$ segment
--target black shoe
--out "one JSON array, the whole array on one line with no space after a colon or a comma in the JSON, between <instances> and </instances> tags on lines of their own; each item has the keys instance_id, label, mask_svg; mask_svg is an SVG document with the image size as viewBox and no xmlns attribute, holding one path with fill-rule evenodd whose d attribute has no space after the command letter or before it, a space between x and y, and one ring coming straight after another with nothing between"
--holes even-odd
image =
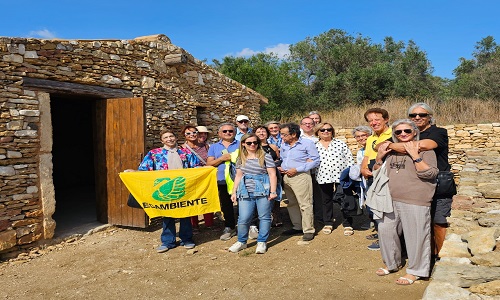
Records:
<instances>
[{"instance_id":1,"label":"black shoe","mask_svg":"<svg viewBox=\"0 0 500 300\"><path fill-rule=\"evenodd\" d=\"M298 230L291 228L293 229L286 230L281 233L281 235L296 235L304 233L301 231L303 230Z\"/></svg>"},{"instance_id":2,"label":"black shoe","mask_svg":"<svg viewBox=\"0 0 500 300\"><path fill-rule=\"evenodd\" d=\"M313 240L314 236L314 234L312 233L305 233L303 236L302 240L305 241L309 241Z\"/></svg>"}]
</instances>

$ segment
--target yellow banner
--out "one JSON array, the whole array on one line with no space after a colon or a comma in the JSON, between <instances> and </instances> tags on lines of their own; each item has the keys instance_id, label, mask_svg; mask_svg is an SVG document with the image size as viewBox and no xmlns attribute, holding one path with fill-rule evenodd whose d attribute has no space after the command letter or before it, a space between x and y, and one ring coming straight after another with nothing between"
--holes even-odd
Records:
<instances>
[{"instance_id":1,"label":"yellow banner","mask_svg":"<svg viewBox=\"0 0 500 300\"><path fill-rule=\"evenodd\" d=\"M207 167L174 170L126 172L118 173L121 179L130 192L143 208L147 215L151 218L163 216L178 218L193 216L207 213L220 211L220 204L218 194L216 173L218 169L207 165Z\"/></svg>"}]
</instances>

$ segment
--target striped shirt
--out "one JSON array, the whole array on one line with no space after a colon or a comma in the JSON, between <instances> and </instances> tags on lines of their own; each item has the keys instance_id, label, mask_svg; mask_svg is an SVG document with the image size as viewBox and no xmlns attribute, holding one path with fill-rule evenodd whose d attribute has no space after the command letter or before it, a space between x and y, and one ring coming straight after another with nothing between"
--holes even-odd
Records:
<instances>
[{"instance_id":1,"label":"striped shirt","mask_svg":"<svg viewBox=\"0 0 500 300\"><path fill-rule=\"evenodd\" d=\"M247 159L245 165L241 165L241 161L236 162L236 168L241 170L245 174L257 175L258 174L267 174L266 168L274 168L275 166L274 160L270 154L266 153L265 156L265 166L260 166L258 158L252 159ZM246 179L245 182L248 192L255 192L255 184L253 179Z\"/></svg>"}]
</instances>

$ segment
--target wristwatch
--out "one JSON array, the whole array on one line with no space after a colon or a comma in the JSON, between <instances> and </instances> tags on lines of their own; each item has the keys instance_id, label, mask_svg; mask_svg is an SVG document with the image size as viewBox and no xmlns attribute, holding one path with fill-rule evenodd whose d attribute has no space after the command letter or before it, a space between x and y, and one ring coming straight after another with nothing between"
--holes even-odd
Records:
<instances>
[{"instance_id":1,"label":"wristwatch","mask_svg":"<svg viewBox=\"0 0 500 300\"><path fill-rule=\"evenodd\" d=\"M418 158L412 161L415 163L418 163L422 161L423 159L419 157L420 158Z\"/></svg>"},{"instance_id":2,"label":"wristwatch","mask_svg":"<svg viewBox=\"0 0 500 300\"><path fill-rule=\"evenodd\" d=\"M277 192L270 192L270 194L277 194Z\"/></svg>"},{"instance_id":3,"label":"wristwatch","mask_svg":"<svg viewBox=\"0 0 500 300\"><path fill-rule=\"evenodd\" d=\"M383 165L383 161L379 162L375 162L375 165L379 165L379 166Z\"/></svg>"}]
</instances>

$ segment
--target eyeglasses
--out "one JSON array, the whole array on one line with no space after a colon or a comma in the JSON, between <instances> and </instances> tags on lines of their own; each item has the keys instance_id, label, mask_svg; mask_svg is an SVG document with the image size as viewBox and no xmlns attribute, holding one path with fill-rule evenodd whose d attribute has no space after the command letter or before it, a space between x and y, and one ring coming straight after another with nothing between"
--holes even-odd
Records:
<instances>
[{"instance_id":1,"label":"eyeglasses","mask_svg":"<svg viewBox=\"0 0 500 300\"><path fill-rule=\"evenodd\" d=\"M246 120L243 120L239 121L236 122L240 123L247 123L250 121Z\"/></svg>"},{"instance_id":2,"label":"eyeglasses","mask_svg":"<svg viewBox=\"0 0 500 300\"><path fill-rule=\"evenodd\" d=\"M185 132L185 136L195 135L199 133L196 131L193 132Z\"/></svg>"},{"instance_id":3,"label":"eyeglasses","mask_svg":"<svg viewBox=\"0 0 500 300\"><path fill-rule=\"evenodd\" d=\"M326 132L324 131L331 132L333 131L333 128L323 128L318 130L321 132Z\"/></svg>"},{"instance_id":4,"label":"eyeglasses","mask_svg":"<svg viewBox=\"0 0 500 300\"><path fill-rule=\"evenodd\" d=\"M287 138L286 137L291 135L292 134L284 133L280 133L281 137Z\"/></svg>"},{"instance_id":5,"label":"eyeglasses","mask_svg":"<svg viewBox=\"0 0 500 300\"><path fill-rule=\"evenodd\" d=\"M401 135L403 132L409 134L413 132L413 130L411 129L406 129L402 130L396 130L394 131L395 135Z\"/></svg>"},{"instance_id":6,"label":"eyeglasses","mask_svg":"<svg viewBox=\"0 0 500 300\"><path fill-rule=\"evenodd\" d=\"M245 144L249 146L253 144L253 145L257 145L260 143L257 141L253 141L251 142L245 142Z\"/></svg>"},{"instance_id":7,"label":"eyeglasses","mask_svg":"<svg viewBox=\"0 0 500 300\"><path fill-rule=\"evenodd\" d=\"M416 118L414 117L418 116L422 118L427 117L430 115L427 113L410 113L409 116L411 118Z\"/></svg>"},{"instance_id":8,"label":"eyeglasses","mask_svg":"<svg viewBox=\"0 0 500 300\"><path fill-rule=\"evenodd\" d=\"M302 123L302 125L311 126L315 125L313 124L315 123Z\"/></svg>"},{"instance_id":9,"label":"eyeglasses","mask_svg":"<svg viewBox=\"0 0 500 300\"><path fill-rule=\"evenodd\" d=\"M354 135L355 139L359 139L368 137L368 134L364 134L360 135L355 135L355 137Z\"/></svg>"},{"instance_id":10,"label":"eyeglasses","mask_svg":"<svg viewBox=\"0 0 500 300\"><path fill-rule=\"evenodd\" d=\"M222 130L222 133L232 133L235 131L233 130Z\"/></svg>"}]
</instances>

